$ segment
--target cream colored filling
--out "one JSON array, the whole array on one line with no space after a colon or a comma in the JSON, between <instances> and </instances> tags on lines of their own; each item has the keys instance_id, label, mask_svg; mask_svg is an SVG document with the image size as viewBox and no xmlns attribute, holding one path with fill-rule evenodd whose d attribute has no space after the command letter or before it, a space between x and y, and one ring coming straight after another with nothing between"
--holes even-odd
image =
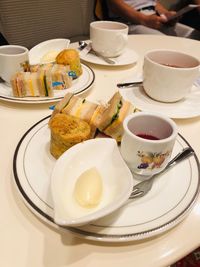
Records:
<instances>
[{"instance_id":1,"label":"cream colored filling","mask_svg":"<svg viewBox=\"0 0 200 267\"><path fill-rule=\"evenodd\" d=\"M87 170L80 175L77 180L75 185L74 192L74 196L76 200L81 207L88 208L93 208L99 205L100 202L102 197L103 189L103 184L101 175L95 167L94 167Z\"/></svg>"}]
</instances>

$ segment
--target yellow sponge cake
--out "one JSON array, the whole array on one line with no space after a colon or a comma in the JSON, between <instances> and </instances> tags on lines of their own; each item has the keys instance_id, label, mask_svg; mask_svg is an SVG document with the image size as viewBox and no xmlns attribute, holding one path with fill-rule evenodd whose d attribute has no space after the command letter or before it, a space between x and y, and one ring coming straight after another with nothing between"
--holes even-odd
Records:
<instances>
[{"instance_id":1,"label":"yellow sponge cake","mask_svg":"<svg viewBox=\"0 0 200 267\"><path fill-rule=\"evenodd\" d=\"M49 125L51 131L50 150L51 153L56 159L60 157L65 151L74 145L83 141L91 138L91 129L90 125L86 122L76 117L65 114L58 113L50 120Z\"/></svg>"}]
</instances>

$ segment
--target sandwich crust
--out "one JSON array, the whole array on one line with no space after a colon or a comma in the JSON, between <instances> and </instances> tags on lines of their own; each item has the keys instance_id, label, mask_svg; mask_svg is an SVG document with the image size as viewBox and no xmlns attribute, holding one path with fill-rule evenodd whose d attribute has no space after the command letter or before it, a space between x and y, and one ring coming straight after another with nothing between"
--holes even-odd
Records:
<instances>
[{"instance_id":1,"label":"sandwich crust","mask_svg":"<svg viewBox=\"0 0 200 267\"><path fill-rule=\"evenodd\" d=\"M105 134L112 137L112 138L116 139L117 142L120 142L124 131L123 126L123 122L126 116L133 112L133 107L131 103L127 101L122 101L122 106L120 109L118 116L104 131Z\"/></svg>"},{"instance_id":2,"label":"sandwich crust","mask_svg":"<svg viewBox=\"0 0 200 267\"><path fill-rule=\"evenodd\" d=\"M21 79L22 73L20 72L18 72L14 74L11 79L11 82L13 94L16 97L23 97L24 95L23 91L22 90L23 85L21 81L23 80Z\"/></svg>"},{"instance_id":3,"label":"sandwich crust","mask_svg":"<svg viewBox=\"0 0 200 267\"><path fill-rule=\"evenodd\" d=\"M58 102L55 106L53 113L51 115L50 122L51 120L57 113L61 113L62 111L65 107L66 106L67 106L70 100L74 95L71 93L67 93L62 100Z\"/></svg>"},{"instance_id":4,"label":"sandwich crust","mask_svg":"<svg viewBox=\"0 0 200 267\"><path fill-rule=\"evenodd\" d=\"M70 115L76 117L85 121L91 126L91 136L94 137L97 128L95 122L100 115L100 110L102 110L98 104L91 102L87 100L74 95L70 93L67 93L63 99L59 102L57 103L53 112L51 116L50 121L51 121L54 116L58 113L60 113Z\"/></svg>"},{"instance_id":5,"label":"sandwich crust","mask_svg":"<svg viewBox=\"0 0 200 267\"><path fill-rule=\"evenodd\" d=\"M97 126L97 127L100 131L104 131L104 129L110 125L112 121L114 116L118 113L119 106L121 101L122 101L122 97L119 92L116 92L113 96L109 101L106 108L105 108L103 113L101 114L101 118L96 122Z\"/></svg>"}]
</instances>

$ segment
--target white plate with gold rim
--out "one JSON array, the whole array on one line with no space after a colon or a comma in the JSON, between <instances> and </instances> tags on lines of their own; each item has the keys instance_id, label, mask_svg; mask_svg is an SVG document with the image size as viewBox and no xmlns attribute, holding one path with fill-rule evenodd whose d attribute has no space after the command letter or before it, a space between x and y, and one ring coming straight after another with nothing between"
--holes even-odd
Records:
<instances>
[{"instance_id":1,"label":"white plate with gold rim","mask_svg":"<svg viewBox=\"0 0 200 267\"><path fill-rule=\"evenodd\" d=\"M108 242L124 242L148 238L165 232L180 223L189 213L195 203L199 193L200 184L199 163L196 154L177 165L176 167L171 169L156 180L150 192L142 198L132 200L117 211L93 223L79 227L60 227L54 223L53 215L54 211L53 202L50 189L50 177L56 161L50 154L49 149L50 132L48 126L49 117L43 119L31 127L24 135L19 142L15 151L13 162L13 169L15 184L26 205L39 217L60 230L69 231L83 238L99 241ZM178 135L173 152L172 157L185 147L190 146L186 140L180 135ZM134 184L138 181L134 180Z\"/></svg>"},{"instance_id":2,"label":"white plate with gold rim","mask_svg":"<svg viewBox=\"0 0 200 267\"><path fill-rule=\"evenodd\" d=\"M93 84L95 79L95 75L92 69L88 66L84 64L80 64L82 65L83 72L82 75L78 78L74 80L73 79L72 85L70 88L62 90L54 90L54 96L52 97L26 97L22 98L16 97L13 96L12 89L8 84L4 82L0 82L0 100L8 101L9 102L22 103L31 104L48 103L60 101L65 95L68 92L76 94L80 94L84 92L85 92L91 88Z\"/></svg>"}]
</instances>

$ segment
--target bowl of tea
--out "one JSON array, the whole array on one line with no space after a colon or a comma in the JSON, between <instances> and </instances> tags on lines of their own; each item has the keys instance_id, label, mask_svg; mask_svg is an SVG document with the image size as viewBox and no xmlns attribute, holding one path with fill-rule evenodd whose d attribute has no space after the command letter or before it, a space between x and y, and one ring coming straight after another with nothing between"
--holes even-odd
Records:
<instances>
[{"instance_id":1,"label":"bowl of tea","mask_svg":"<svg viewBox=\"0 0 200 267\"><path fill-rule=\"evenodd\" d=\"M187 96L191 90L193 84L199 75L200 61L196 58L190 55L180 52L173 50L166 50L161 49L157 50L152 50L147 52L144 57L143 70L143 84L144 90L148 96L155 100L163 102L175 102L180 100Z\"/></svg>"}]
</instances>

